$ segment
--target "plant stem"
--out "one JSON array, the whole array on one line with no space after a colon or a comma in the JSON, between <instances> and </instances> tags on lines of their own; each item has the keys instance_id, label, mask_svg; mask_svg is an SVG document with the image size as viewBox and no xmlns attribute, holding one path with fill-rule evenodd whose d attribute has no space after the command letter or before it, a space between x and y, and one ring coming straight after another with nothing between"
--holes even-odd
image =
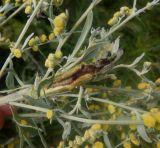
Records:
<instances>
[{"instance_id":1,"label":"plant stem","mask_svg":"<svg viewBox=\"0 0 160 148\"><path fill-rule=\"evenodd\" d=\"M14 48L17 48L19 45L25 34L34 18L38 11L43 1L44 0L40 0L33 12L29 19L28 20L21 33L19 37L18 38L18 39L15 44ZM0 79L2 77L3 73L8 65L10 61L14 56L13 56L11 52L8 57L0 71Z\"/></svg>"},{"instance_id":2,"label":"plant stem","mask_svg":"<svg viewBox=\"0 0 160 148\"><path fill-rule=\"evenodd\" d=\"M139 10L135 12L133 12L133 14L129 16L123 21L118 25L113 28L114 29L108 30L110 31L106 34L106 38L116 31L129 21L136 16L137 16L146 10L150 8L149 4L148 7L146 4L146 6ZM155 1L157 2L153 1L151 2L152 6L156 5L159 1L160 0Z\"/></svg>"},{"instance_id":3,"label":"plant stem","mask_svg":"<svg viewBox=\"0 0 160 148\"><path fill-rule=\"evenodd\" d=\"M39 111L46 113L48 110L48 109L40 107L29 105L21 103L13 102L9 102L9 104L15 106L25 108L34 110Z\"/></svg>"},{"instance_id":4,"label":"plant stem","mask_svg":"<svg viewBox=\"0 0 160 148\"><path fill-rule=\"evenodd\" d=\"M111 104L115 106L122 107L120 108L126 109L132 111L137 111L141 113L145 113L147 111L145 111L135 108L124 105L120 103L118 103L108 100L104 99L106 100L103 99L91 97L91 98L88 99L90 100L97 101L98 102Z\"/></svg>"},{"instance_id":5,"label":"plant stem","mask_svg":"<svg viewBox=\"0 0 160 148\"><path fill-rule=\"evenodd\" d=\"M87 119L73 116L66 114L60 114L60 116L68 120L71 120L84 123L92 124L96 123L103 124L118 125L125 125L134 124L141 125L142 124L143 126L143 122L142 121L138 121L124 120L116 120L118 121L114 120L99 120Z\"/></svg>"},{"instance_id":6,"label":"plant stem","mask_svg":"<svg viewBox=\"0 0 160 148\"><path fill-rule=\"evenodd\" d=\"M94 0L90 5L88 8L82 15L75 24L70 31L67 36L63 39L59 45L58 44L57 50L60 50L65 43L72 34L74 31L81 23L86 17L91 10L99 3L102 1L100 0Z\"/></svg>"},{"instance_id":7,"label":"plant stem","mask_svg":"<svg viewBox=\"0 0 160 148\"><path fill-rule=\"evenodd\" d=\"M25 7L26 4L24 3L15 11L6 19L0 24L0 28L1 27L4 25L12 18Z\"/></svg>"}]
</instances>

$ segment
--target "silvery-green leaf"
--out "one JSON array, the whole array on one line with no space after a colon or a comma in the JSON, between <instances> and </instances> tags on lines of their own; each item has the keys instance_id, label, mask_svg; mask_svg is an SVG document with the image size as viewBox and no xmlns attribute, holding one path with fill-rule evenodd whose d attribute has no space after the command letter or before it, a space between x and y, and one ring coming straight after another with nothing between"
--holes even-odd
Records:
<instances>
[{"instance_id":1,"label":"silvery-green leaf","mask_svg":"<svg viewBox=\"0 0 160 148\"><path fill-rule=\"evenodd\" d=\"M140 56L135 59L131 65L132 66L136 65L140 60L144 57L145 53L142 53Z\"/></svg>"},{"instance_id":2,"label":"silvery-green leaf","mask_svg":"<svg viewBox=\"0 0 160 148\"><path fill-rule=\"evenodd\" d=\"M14 80L14 76L12 72L8 72L5 82L8 89L11 89L15 87Z\"/></svg>"},{"instance_id":3,"label":"silvery-green leaf","mask_svg":"<svg viewBox=\"0 0 160 148\"><path fill-rule=\"evenodd\" d=\"M26 39L21 49L23 50L26 46L31 38L34 34L35 33L31 33Z\"/></svg>"},{"instance_id":4,"label":"silvery-green leaf","mask_svg":"<svg viewBox=\"0 0 160 148\"><path fill-rule=\"evenodd\" d=\"M108 133L104 132L103 133L103 140L107 148L112 148L112 146L108 137Z\"/></svg>"},{"instance_id":5,"label":"silvery-green leaf","mask_svg":"<svg viewBox=\"0 0 160 148\"><path fill-rule=\"evenodd\" d=\"M112 52L111 50L112 54L117 53L118 49L119 49L119 45L120 37L118 37L115 41L113 45L113 48Z\"/></svg>"},{"instance_id":6,"label":"silvery-green leaf","mask_svg":"<svg viewBox=\"0 0 160 148\"><path fill-rule=\"evenodd\" d=\"M66 122L64 125L64 130L62 136L63 141L64 140L67 139L71 132L71 126L70 122Z\"/></svg>"},{"instance_id":7,"label":"silvery-green leaf","mask_svg":"<svg viewBox=\"0 0 160 148\"><path fill-rule=\"evenodd\" d=\"M137 130L139 134L142 139L149 143L152 143L152 141L148 136L145 129L144 125L137 125ZM141 118L139 113L137 111L136 113L136 117L138 121L141 121Z\"/></svg>"},{"instance_id":8,"label":"silvery-green leaf","mask_svg":"<svg viewBox=\"0 0 160 148\"><path fill-rule=\"evenodd\" d=\"M87 15L87 18L84 26L80 36L72 53L70 57L70 58L74 57L83 44L86 38L86 37L88 34L92 25L93 17L93 12L92 11L88 13L90 14Z\"/></svg>"}]
</instances>

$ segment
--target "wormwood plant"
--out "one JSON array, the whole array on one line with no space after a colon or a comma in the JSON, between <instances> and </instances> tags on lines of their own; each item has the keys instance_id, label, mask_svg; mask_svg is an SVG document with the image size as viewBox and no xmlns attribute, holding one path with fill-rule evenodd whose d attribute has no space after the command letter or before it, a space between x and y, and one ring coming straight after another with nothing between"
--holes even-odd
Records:
<instances>
[{"instance_id":1,"label":"wormwood plant","mask_svg":"<svg viewBox=\"0 0 160 148\"><path fill-rule=\"evenodd\" d=\"M19 36L15 43L1 35L1 41L5 44L9 45L10 52L0 71L0 78L6 76L6 85L8 90L1 90L0 105L5 105L7 104L11 106L13 120L17 128L18 136L13 137L1 143L1 147L8 145L9 146L18 145L18 147L68 147L72 148L81 147L106 148L119 147L130 148L131 146L144 147L160 147L160 111L158 98L159 94L160 78L153 82L144 76L151 68L151 62L139 63L146 54L143 53L129 64L118 63L118 60L125 55L120 47L120 36L114 38L112 34L123 26L133 18L152 9L152 7L158 4L160 0L154 0L148 3L142 8L137 9L136 4L136 0L134 0L132 9L126 6L121 7L120 10L114 13L112 18L108 21L108 25L107 29L98 27L98 28L92 27L93 18L93 10L102 0L93 0L85 11L69 31L66 29L69 18L74 16L67 11L61 12L57 15L53 15L53 9L59 7L63 4L63 0L25 0L23 1L15 0L15 2L8 0L4 0L0 10L0 27L2 28L18 13L23 9L28 19ZM52 50L45 59L44 66L48 69L43 73L44 67L40 65L35 61L40 72L35 71L34 83L29 83L23 82L15 71L13 59L19 59L23 58L24 62L30 55L34 59L31 52L43 53L40 49L42 45L51 44L57 44L57 47ZM27 32L31 24L43 12L47 17L50 24L50 34L42 34L38 36L34 32L26 37ZM126 78L127 76L127 69L134 73L134 79L140 78L140 82L137 85L137 89L130 86L124 86L121 81L115 74L120 69L126 70ZM75 44L67 55L63 55L64 44L75 34L80 35ZM55 133L62 135L55 140L49 137ZM82 31L76 29L85 21ZM11 15L6 15L11 11Z\"/></svg>"}]
</instances>

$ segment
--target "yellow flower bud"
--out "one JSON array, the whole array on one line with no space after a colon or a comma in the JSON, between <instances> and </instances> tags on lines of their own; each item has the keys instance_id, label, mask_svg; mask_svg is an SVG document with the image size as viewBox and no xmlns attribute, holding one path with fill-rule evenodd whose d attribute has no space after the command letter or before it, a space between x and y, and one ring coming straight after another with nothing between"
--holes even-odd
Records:
<instances>
[{"instance_id":1,"label":"yellow flower bud","mask_svg":"<svg viewBox=\"0 0 160 148\"><path fill-rule=\"evenodd\" d=\"M54 33L50 33L48 38L50 41L54 39L55 38L55 34Z\"/></svg>"},{"instance_id":2,"label":"yellow flower bud","mask_svg":"<svg viewBox=\"0 0 160 148\"><path fill-rule=\"evenodd\" d=\"M113 16L116 17L120 17L122 14L121 15L120 11L116 11L118 12L115 12Z\"/></svg>"},{"instance_id":3,"label":"yellow flower bud","mask_svg":"<svg viewBox=\"0 0 160 148\"><path fill-rule=\"evenodd\" d=\"M131 148L131 143L129 142L125 142L123 145L124 148Z\"/></svg>"},{"instance_id":4,"label":"yellow flower bud","mask_svg":"<svg viewBox=\"0 0 160 148\"><path fill-rule=\"evenodd\" d=\"M86 140L90 138L90 135L89 130L86 130L84 134L84 137Z\"/></svg>"},{"instance_id":5,"label":"yellow flower bud","mask_svg":"<svg viewBox=\"0 0 160 148\"><path fill-rule=\"evenodd\" d=\"M155 81L156 85L160 85L160 78L159 78Z\"/></svg>"},{"instance_id":6,"label":"yellow flower bud","mask_svg":"<svg viewBox=\"0 0 160 148\"><path fill-rule=\"evenodd\" d=\"M118 80L114 80L113 85L113 87L119 87L121 84L121 80L117 79Z\"/></svg>"},{"instance_id":7,"label":"yellow flower bud","mask_svg":"<svg viewBox=\"0 0 160 148\"><path fill-rule=\"evenodd\" d=\"M110 104L109 103L108 108L109 113L113 114L114 112L115 114L116 110L115 106L114 106Z\"/></svg>"},{"instance_id":8,"label":"yellow flower bud","mask_svg":"<svg viewBox=\"0 0 160 148\"><path fill-rule=\"evenodd\" d=\"M55 55L56 60L57 59L61 59L63 55L62 51L60 50L56 50Z\"/></svg>"},{"instance_id":9,"label":"yellow flower bud","mask_svg":"<svg viewBox=\"0 0 160 148\"><path fill-rule=\"evenodd\" d=\"M65 24L65 21L63 17L59 16L55 17L55 19L53 21L53 23L55 27L64 28Z\"/></svg>"},{"instance_id":10,"label":"yellow flower bud","mask_svg":"<svg viewBox=\"0 0 160 148\"><path fill-rule=\"evenodd\" d=\"M156 120L155 119L150 113L144 113L142 116L143 121L145 126L149 127L150 128L155 127Z\"/></svg>"},{"instance_id":11,"label":"yellow flower bud","mask_svg":"<svg viewBox=\"0 0 160 148\"><path fill-rule=\"evenodd\" d=\"M44 34L42 34L39 38L42 43L46 42L47 40L47 36Z\"/></svg>"},{"instance_id":12,"label":"yellow flower bud","mask_svg":"<svg viewBox=\"0 0 160 148\"><path fill-rule=\"evenodd\" d=\"M39 49L37 45L34 45L32 48L33 51L35 52L39 51Z\"/></svg>"},{"instance_id":13,"label":"yellow flower bud","mask_svg":"<svg viewBox=\"0 0 160 148\"><path fill-rule=\"evenodd\" d=\"M61 31L62 33L63 27L62 28L58 27L55 27L53 31L55 36L56 36L60 35Z\"/></svg>"},{"instance_id":14,"label":"yellow flower bud","mask_svg":"<svg viewBox=\"0 0 160 148\"><path fill-rule=\"evenodd\" d=\"M26 6L25 10L25 14L30 14L32 11L32 7L33 6L30 5Z\"/></svg>"},{"instance_id":15,"label":"yellow flower bud","mask_svg":"<svg viewBox=\"0 0 160 148\"><path fill-rule=\"evenodd\" d=\"M142 82L138 84L137 88L141 90L147 89L151 86L149 84L145 82Z\"/></svg>"},{"instance_id":16,"label":"yellow flower bud","mask_svg":"<svg viewBox=\"0 0 160 148\"><path fill-rule=\"evenodd\" d=\"M130 133L129 136L132 143L138 146L140 145L140 143L135 134L134 133Z\"/></svg>"},{"instance_id":17,"label":"yellow flower bud","mask_svg":"<svg viewBox=\"0 0 160 148\"><path fill-rule=\"evenodd\" d=\"M22 53L20 49L16 48L15 49L11 49L11 51L16 58L21 58L22 57Z\"/></svg>"},{"instance_id":18,"label":"yellow flower bud","mask_svg":"<svg viewBox=\"0 0 160 148\"><path fill-rule=\"evenodd\" d=\"M118 18L116 17L111 18L108 22L108 25L112 26L116 24L118 22Z\"/></svg>"},{"instance_id":19,"label":"yellow flower bud","mask_svg":"<svg viewBox=\"0 0 160 148\"><path fill-rule=\"evenodd\" d=\"M91 127L91 129L96 130L101 130L101 124L93 124Z\"/></svg>"},{"instance_id":20,"label":"yellow flower bud","mask_svg":"<svg viewBox=\"0 0 160 148\"><path fill-rule=\"evenodd\" d=\"M50 109L46 112L46 116L48 119L52 119L54 115L54 111Z\"/></svg>"},{"instance_id":21,"label":"yellow flower bud","mask_svg":"<svg viewBox=\"0 0 160 148\"><path fill-rule=\"evenodd\" d=\"M29 123L25 120L23 118L20 122L20 124L25 125L27 125Z\"/></svg>"},{"instance_id":22,"label":"yellow flower bud","mask_svg":"<svg viewBox=\"0 0 160 148\"><path fill-rule=\"evenodd\" d=\"M30 47L34 45L36 43L35 38L32 37L29 41L28 44Z\"/></svg>"},{"instance_id":23,"label":"yellow flower bud","mask_svg":"<svg viewBox=\"0 0 160 148\"><path fill-rule=\"evenodd\" d=\"M48 58L46 58L50 61L53 61L54 59L54 54L53 53L49 53Z\"/></svg>"},{"instance_id":24,"label":"yellow flower bud","mask_svg":"<svg viewBox=\"0 0 160 148\"><path fill-rule=\"evenodd\" d=\"M94 143L92 147L93 148L104 148L104 144L102 142L98 141Z\"/></svg>"}]
</instances>

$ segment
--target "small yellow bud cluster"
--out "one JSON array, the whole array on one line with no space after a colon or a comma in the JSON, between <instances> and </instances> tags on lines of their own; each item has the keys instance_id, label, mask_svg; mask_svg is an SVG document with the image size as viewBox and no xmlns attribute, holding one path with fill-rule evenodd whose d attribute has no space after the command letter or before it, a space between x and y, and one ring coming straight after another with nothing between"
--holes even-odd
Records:
<instances>
[{"instance_id":1,"label":"small yellow bud cluster","mask_svg":"<svg viewBox=\"0 0 160 148\"><path fill-rule=\"evenodd\" d=\"M49 109L46 113L46 117L50 120L54 117L55 113L53 110Z\"/></svg>"},{"instance_id":2,"label":"small yellow bud cluster","mask_svg":"<svg viewBox=\"0 0 160 148\"><path fill-rule=\"evenodd\" d=\"M48 37L49 41L53 40L55 38L55 34L53 32L51 33L50 33Z\"/></svg>"},{"instance_id":3,"label":"small yellow bud cluster","mask_svg":"<svg viewBox=\"0 0 160 148\"><path fill-rule=\"evenodd\" d=\"M18 48L11 48L11 53L17 58L21 58L22 56L22 51Z\"/></svg>"},{"instance_id":4,"label":"small yellow bud cluster","mask_svg":"<svg viewBox=\"0 0 160 148\"><path fill-rule=\"evenodd\" d=\"M29 40L28 45L33 48L31 49L36 52L39 51L38 45L37 44L39 41L40 40L38 36L34 37L33 37Z\"/></svg>"},{"instance_id":5,"label":"small yellow bud cluster","mask_svg":"<svg viewBox=\"0 0 160 148\"><path fill-rule=\"evenodd\" d=\"M151 112L144 113L142 116L143 121L145 126L149 128L154 128L155 126L155 128L160 125L160 110L158 108L154 108L149 111Z\"/></svg>"},{"instance_id":6,"label":"small yellow bud cluster","mask_svg":"<svg viewBox=\"0 0 160 148\"><path fill-rule=\"evenodd\" d=\"M117 23L118 23L120 17L127 16L131 15L133 11L134 10L130 9L126 6L123 7L122 8L121 6L120 11L115 12L112 18L108 21L108 25L112 26L116 24Z\"/></svg>"},{"instance_id":7,"label":"small yellow bud cluster","mask_svg":"<svg viewBox=\"0 0 160 148\"><path fill-rule=\"evenodd\" d=\"M41 34L39 38L41 43L43 43L47 41L47 36L44 34L42 34L42 36Z\"/></svg>"},{"instance_id":8,"label":"small yellow bud cluster","mask_svg":"<svg viewBox=\"0 0 160 148\"><path fill-rule=\"evenodd\" d=\"M114 87L120 87L122 82L121 81L120 79L116 79L115 81L114 79L113 86Z\"/></svg>"},{"instance_id":9,"label":"small yellow bud cluster","mask_svg":"<svg viewBox=\"0 0 160 148\"><path fill-rule=\"evenodd\" d=\"M140 144L139 138L138 140L136 136L134 133L130 133L129 136L130 140L134 145L139 146Z\"/></svg>"},{"instance_id":10,"label":"small yellow bud cluster","mask_svg":"<svg viewBox=\"0 0 160 148\"><path fill-rule=\"evenodd\" d=\"M53 22L54 26L54 30L53 31L55 36L61 35L60 34L64 29L66 25L67 17L65 13L62 13L60 14L54 18Z\"/></svg>"},{"instance_id":11,"label":"small yellow bud cluster","mask_svg":"<svg viewBox=\"0 0 160 148\"><path fill-rule=\"evenodd\" d=\"M100 141L97 141L93 144L92 148L104 148L104 144Z\"/></svg>"},{"instance_id":12,"label":"small yellow bud cluster","mask_svg":"<svg viewBox=\"0 0 160 148\"><path fill-rule=\"evenodd\" d=\"M49 68L53 68L55 65L55 57L53 53L50 53L48 56L48 57L45 62L45 67Z\"/></svg>"},{"instance_id":13,"label":"small yellow bud cluster","mask_svg":"<svg viewBox=\"0 0 160 148\"><path fill-rule=\"evenodd\" d=\"M146 83L147 82L142 82L138 84L137 88L141 90L149 89L150 88L150 84Z\"/></svg>"},{"instance_id":14,"label":"small yellow bud cluster","mask_svg":"<svg viewBox=\"0 0 160 148\"><path fill-rule=\"evenodd\" d=\"M25 125L29 124L28 123L25 119L22 119L20 122L20 124Z\"/></svg>"},{"instance_id":15,"label":"small yellow bud cluster","mask_svg":"<svg viewBox=\"0 0 160 148\"><path fill-rule=\"evenodd\" d=\"M103 143L101 142L95 142L95 140L101 136L102 130L102 126L99 124L93 124L90 128L86 130L83 136L75 136L75 137L73 141L70 140L68 144L68 147L77 147L81 146L84 142L89 141L91 143L93 143L93 147L100 146L96 148L100 148L99 147L101 148L103 145Z\"/></svg>"},{"instance_id":16,"label":"small yellow bud cluster","mask_svg":"<svg viewBox=\"0 0 160 148\"><path fill-rule=\"evenodd\" d=\"M24 9L25 14L31 14L32 10L32 0L24 0L22 1L26 4L25 11Z\"/></svg>"},{"instance_id":17,"label":"small yellow bud cluster","mask_svg":"<svg viewBox=\"0 0 160 148\"><path fill-rule=\"evenodd\" d=\"M159 86L160 86L160 78L158 78L155 82L156 85Z\"/></svg>"},{"instance_id":18,"label":"small yellow bud cluster","mask_svg":"<svg viewBox=\"0 0 160 148\"><path fill-rule=\"evenodd\" d=\"M123 147L126 148L131 148L132 147L130 142L128 141L124 143L123 142Z\"/></svg>"},{"instance_id":19,"label":"small yellow bud cluster","mask_svg":"<svg viewBox=\"0 0 160 148\"><path fill-rule=\"evenodd\" d=\"M62 58L63 54L61 50L56 50L56 52L54 54L52 53L49 54L48 57L45 62L45 67L49 68L53 68Z\"/></svg>"}]
</instances>

